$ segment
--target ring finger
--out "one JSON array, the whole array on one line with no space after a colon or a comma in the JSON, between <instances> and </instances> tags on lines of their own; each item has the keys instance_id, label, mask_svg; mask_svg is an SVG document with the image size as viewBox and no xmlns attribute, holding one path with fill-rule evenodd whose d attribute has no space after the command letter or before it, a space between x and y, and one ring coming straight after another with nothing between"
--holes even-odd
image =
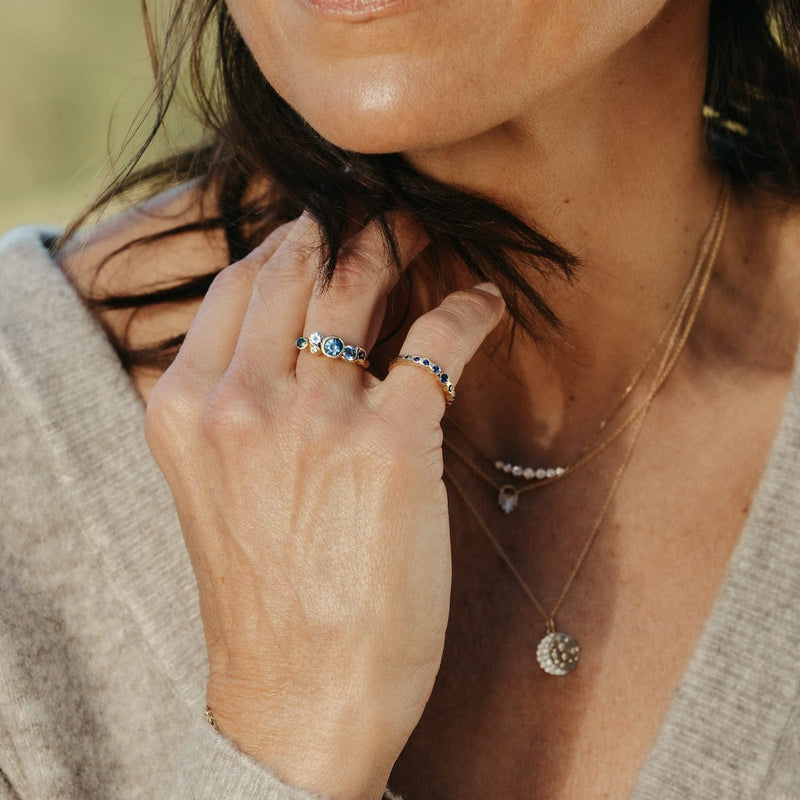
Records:
<instances>
[{"instance_id":1,"label":"ring finger","mask_svg":"<svg viewBox=\"0 0 800 800\"><path fill-rule=\"evenodd\" d=\"M386 240L378 223L373 221L351 238L343 248L330 284L324 288L317 282L308 306L302 336L309 339L316 333L317 339L310 341L298 358L297 375L299 380L328 380L329 369L337 368L336 384L353 387L362 383L365 375L351 361L359 350L366 354L376 340L382 319L385 299L399 278L399 273L393 266ZM427 243L425 235L415 223L409 220L397 218L392 223L401 268L405 268ZM329 364L333 360L340 360L342 364ZM319 334L326 339L320 344ZM339 374L338 367L347 367Z\"/></svg>"}]
</instances>

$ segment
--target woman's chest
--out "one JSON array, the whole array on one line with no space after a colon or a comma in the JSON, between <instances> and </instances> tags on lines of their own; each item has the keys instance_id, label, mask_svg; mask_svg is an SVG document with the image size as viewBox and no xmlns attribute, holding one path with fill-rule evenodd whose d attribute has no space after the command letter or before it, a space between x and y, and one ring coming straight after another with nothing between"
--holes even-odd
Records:
<instances>
[{"instance_id":1,"label":"woman's chest","mask_svg":"<svg viewBox=\"0 0 800 800\"><path fill-rule=\"evenodd\" d=\"M454 797L463 800L492 797L561 799L627 798L646 758L708 612L710 592L682 590L678 581L671 591L621 570L606 585L593 569L581 584L594 590L574 599L557 618L558 626L574 636L581 648L580 663L573 673L561 678L545 674L537 664L536 647L546 631L541 617L507 585L471 602L458 590L453 603L462 602L460 614L452 616L442 668L426 712L397 764L392 785L407 800ZM709 574L709 585L718 577Z\"/></svg>"},{"instance_id":2,"label":"woman's chest","mask_svg":"<svg viewBox=\"0 0 800 800\"><path fill-rule=\"evenodd\" d=\"M614 497L601 530L556 616L557 625L576 638L582 650L578 669L563 678L544 674L537 665L536 647L545 632L544 619L488 539L479 520L453 502L454 576L452 611L442 669L426 713L397 764L391 786L408 800L431 798L571 798L628 797L660 729L674 693L707 620L743 526L773 437L780 408L780 392L771 399L775 415L750 415L704 408L676 427L665 410L641 445ZM518 525L521 534L534 536L528 544L514 540L506 519L490 517L491 505L480 506L481 516L543 607L550 612L562 592L608 490L601 476L595 490L563 487L558 502L524 500L516 511L537 520L531 535L531 525ZM463 470L456 476L461 484L469 480Z\"/></svg>"}]
</instances>

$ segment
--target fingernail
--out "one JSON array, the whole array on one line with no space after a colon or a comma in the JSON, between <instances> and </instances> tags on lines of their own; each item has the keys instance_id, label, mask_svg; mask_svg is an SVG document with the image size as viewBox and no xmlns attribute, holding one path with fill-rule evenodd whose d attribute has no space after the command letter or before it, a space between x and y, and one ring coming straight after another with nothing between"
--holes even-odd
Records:
<instances>
[{"instance_id":1,"label":"fingernail","mask_svg":"<svg viewBox=\"0 0 800 800\"><path fill-rule=\"evenodd\" d=\"M491 282L479 283L472 288L494 295L498 297L502 297L501 292L495 284Z\"/></svg>"}]
</instances>

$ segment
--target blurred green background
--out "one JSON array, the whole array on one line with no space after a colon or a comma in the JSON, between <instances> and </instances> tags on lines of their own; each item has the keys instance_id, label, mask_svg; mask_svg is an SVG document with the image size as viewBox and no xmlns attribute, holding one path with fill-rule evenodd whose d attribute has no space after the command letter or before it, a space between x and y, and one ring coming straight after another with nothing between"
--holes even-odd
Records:
<instances>
[{"instance_id":1,"label":"blurred green background","mask_svg":"<svg viewBox=\"0 0 800 800\"><path fill-rule=\"evenodd\" d=\"M22 222L65 224L89 201L107 174L109 153L122 142L152 85L138 0L24 0L20 2L5 2L0 30L0 232Z\"/></svg>"}]
</instances>

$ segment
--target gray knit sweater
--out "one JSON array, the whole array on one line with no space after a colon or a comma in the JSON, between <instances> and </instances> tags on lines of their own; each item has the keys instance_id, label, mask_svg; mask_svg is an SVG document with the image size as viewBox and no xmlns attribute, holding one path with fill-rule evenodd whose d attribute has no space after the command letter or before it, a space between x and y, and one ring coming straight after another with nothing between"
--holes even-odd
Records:
<instances>
[{"instance_id":1,"label":"gray knit sweater","mask_svg":"<svg viewBox=\"0 0 800 800\"><path fill-rule=\"evenodd\" d=\"M26 800L165 797L174 800L309 800L309 794L287 787L213 731L203 717L207 665L194 581L168 488L144 445L141 403L97 323L88 314L48 254L45 230L25 227L0 240L0 431L0 797ZM796 376L768 467L712 613L634 791L634 800L800 799L800 377Z\"/></svg>"}]
</instances>

